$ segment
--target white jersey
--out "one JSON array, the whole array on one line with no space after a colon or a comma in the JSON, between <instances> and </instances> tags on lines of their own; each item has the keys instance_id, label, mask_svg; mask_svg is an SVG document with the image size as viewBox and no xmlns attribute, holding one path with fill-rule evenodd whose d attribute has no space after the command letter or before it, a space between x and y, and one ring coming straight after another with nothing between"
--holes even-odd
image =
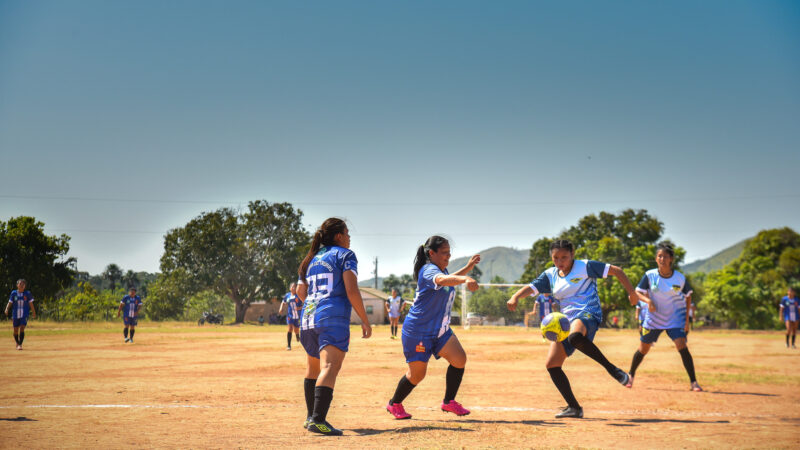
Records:
<instances>
[{"instance_id":1,"label":"white jersey","mask_svg":"<svg viewBox=\"0 0 800 450\"><path fill-rule=\"evenodd\" d=\"M395 297L390 297L386 300L389 307L389 316L393 318L399 317L400 313L400 309L404 300L399 295Z\"/></svg>"}]
</instances>

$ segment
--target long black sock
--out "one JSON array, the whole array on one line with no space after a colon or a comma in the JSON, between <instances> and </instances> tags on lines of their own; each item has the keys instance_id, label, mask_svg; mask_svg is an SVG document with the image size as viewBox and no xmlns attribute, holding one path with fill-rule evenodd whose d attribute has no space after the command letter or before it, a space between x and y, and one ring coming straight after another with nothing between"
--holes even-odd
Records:
<instances>
[{"instance_id":1,"label":"long black sock","mask_svg":"<svg viewBox=\"0 0 800 450\"><path fill-rule=\"evenodd\" d=\"M613 376L615 376L617 367L610 363L605 357L596 345L580 333L575 332L569 335L568 339L571 345L600 364Z\"/></svg>"},{"instance_id":2,"label":"long black sock","mask_svg":"<svg viewBox=\"0 0 800 450\"><path fill-rule=\"evenodd\" d=\"M19 335L17 334L12 335L14 336L15 343L18 345L20 344L19 339Z\"/></svg>"},{"instance_id":3,"label":"long black sock","mask_svg":"<svg viewBox=\"0 0 800 450\"><path fill-rule=\"evenodd\" d=\"M691 382L696 382L695 371L693 361L693 359L687 347L679 350L683 363Z\"/></svg>"},{"instance_id":4,"label":"long black sock","mask_svg":"<svg viewBox=\"0 0 800 450\"><path fill-rule=\"evenodd\" d=\"M290 330L288 333L287 331L287 346L290 347L291 347L291 344L292 334Z\"/></svg>"},{"instance_id":5,"label":"long black sock","mask_svg":"<svg viewBox=\"0 0 800 450\"><path fill-rule=\"evenodd\" d=\"M304 386L305 400L307 408L307 417L311 417L313 414L315 399L315 389L316 379L304 378Z\"/></svg>"},{"instance_id":6,"label":"long black sock","mask_svg":"<svg viewBox=\"0 0 800 450\"><path fill-rule=\"evenodd\" d=\"M395 329L394 325L390 325L391 335L394 336L395 336Z\"/></svg>"},{"instance_id":7,"label":"long black sock","mask_svg":"<svg viewBox=\"0 0 800 450\"><path fill-rule=\"evenodd\" d=\"M796 335L794 334L792 334L791 338L791 342L793 346L795 345Z\"/></svg>"},{"instance_id":8,"label":"long black sock","mask_svg":"<svg viewBox=\"0 0 800 450\"><path fill-rule=\"evenodd\" d=\"M398 383L396 390L389 404L402 403L405 399L411 392L416 386L409 381L405 375L403 375Z\"/></svg>"},{"instance_id":9,"label":"long black sock","mask_svg":"<svg viewBox=\"0 0 800 450\"><path fill-rule=\"evenodd\" d=\"M580 408L579 404L575 398L568 379L561 367L555 367L547 369L553 382L569 406Z\"/></svg>"},{"instance_id":10,"label":"long black sock","mask_svg":"<svg viewBox=\"0 0 800 450\"><path fill-rule=\"evenodd\" d=\"M25 334L24 330L23 332L22 330L19 335L19 345L22 345L24 340Z\"/></svg>"},{"instance_id":11,"label":"long black sock","mask_svg":"<svg viewBox=\"0 0 800 450\"><path fill-rule=\"evenodd\" d=\"M446 390L443 402L446 404L455 399L463 377L465 368L457 368L452 365L449 365L446 375Z\"/></svg>"},{"instance_id":12,"label":"long black sock","mask_svg":"<svg viewBox=\"0 0 800 450\"><path fill-rule=\"evenodd\" d=\"M135 329L130 329L130 339L133 340L134 334L135 333Z\"/></svg>"},{"instance_id":13,"label":"long black sock","mask_svg":"<svg viewBox=\"0 0 800 450\"><path fill-rule=\"evenodd\" d=\"M129 329L126 327L123 332L125 338L128 338L128 333Z\"/></svg>"},{"instance_id":14,"label":"long black sock","mask_svg":"<svg viewBox=\"0 0 800 450\"><path fill-rule=\"evenodd\" d=\"M633 357L630 370L629 373L631 377L633 377L638 367L641 363L642 362L645 355L640 352L639 350L636 350Z\"/></svg>"},{"instance_id":15,"label":"long black sock","mask_svg":"<svg viewBox=\"0 0 800 450\"><path fill-rule=\"evenodd\" d=\"M314 404L312 416L312 422L319 423L325 422L326 418L331 402L332 402L333 388L322 386L316 386L314 394Z\"/></svg>"},{"instance_id":16,"label":"long black sock","mask_svg":"<svg viewBox=\"0 0 800 450\"><path fill-rule=\"evenodd\" d=\"M299 343L300 341L300 336L299 332L297 333L295 333L296 341L297 342Z\"/></svg>"},{"instance_id":17,"label":"long black sock","mask_svg":"<svg viewBox=\"0 0 800 450\"><path fill-rule=\"evenodd\" d=\"M787 333L785 337L786 337L786 345L788 348L789 344L789 341L790 335Z\"/></svg>"}]
</instances>

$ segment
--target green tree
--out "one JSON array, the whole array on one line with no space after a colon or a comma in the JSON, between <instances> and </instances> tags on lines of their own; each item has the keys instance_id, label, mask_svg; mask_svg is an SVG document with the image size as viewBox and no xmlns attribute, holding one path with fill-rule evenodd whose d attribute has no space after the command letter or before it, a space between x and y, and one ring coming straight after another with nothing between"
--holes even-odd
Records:
<instances>
[{"instance_id":1,"label":"green tree","mask_svg":"<svg viewBox=\"0 0 800 450\"><path fill-rule=\"evenodd\" d=\"M128 270L121 278L122 282L126 289L133 287L138 288L140 281L138 274L132 270Z\"/></svg>"},{"instance_id":2,"label":"green tree","mask_svg":"<svg viewBox=\"0 0 800 450\"><path fill-rule=\"evenodd\" d=\"M245 313L251 302L257 299L268 299L285 291L287 285L297 279L297 269L309 245L310 237L301 224L302 212L293 208L289 203L270 203L260 200L249 203L247 212L241 215L228 208L202 214L181 228L170 230L165 237L165 251L161 259L161 269L165 276L181 268L195 283L186 287L188 297L203 290L210 290L231 300L235 306L235 319L237 323L243 322Z\"/></svg>"},{"instance_id":3,"label":"green tree","mask_svg":"<svg viewBox=\"0 0 800 450\"><path fill-rule=\"evenodd\" d=\"M191 296L190 291L192 290L190 277L184 269L179 268L174 270L167 274L160 274L154 281L149 284L149 292L144 309L146 316L151 320L157 321L166 320L177 320L182 318L188 301Z\"/></svg>"},{"instance_id":4,"label":"green tree","mask_svg":"<svg viewBox=\"0 0 800 450\"><path fill-rule=\"evenodd\" d=\"M115 291L118 283L122 280L123 272L121 268L116 264L111 263L107 266L102 275L104 280L108 280L111 291Z\"/></svg>"},{"instance_id":5,"label":"green tree","mask_svg":"<svg viewBox=\"0 0 800 450\"><path fill-rule=\"evenodd\" d=\"M44 224L32 217L22 216L11 218L6 222L0 220L0 282L9 291L16 288L16 279L25 278L29 289L34 293L38 304L37 310L46 318L46 310L53 306L52 302L58 292L69 287L72 283L76 259L68 256L70 238L64 234L57 236L44 234Z\"/></svg>"},{"instance_id":6,"label":"green tree","mask_svg":"<svg viewBox=\"0 0 800 450\"><path fill-rule=\"evenodd\" d=\"M392 289L398 289L398 291L402 292L402 279L393 274L391 274L383 279L383 290L388 293L390 293Z\"/></svg>"}]
</instances>

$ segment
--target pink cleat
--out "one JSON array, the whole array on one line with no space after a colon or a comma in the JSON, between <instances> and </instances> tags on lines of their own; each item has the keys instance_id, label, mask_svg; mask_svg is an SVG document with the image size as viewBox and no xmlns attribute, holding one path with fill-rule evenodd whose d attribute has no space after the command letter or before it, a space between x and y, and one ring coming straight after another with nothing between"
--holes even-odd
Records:
<instances>
[{"instance_id":1,"label":"pink cleat","mask_svg":"<svg viewBox=\"0 0 800 450\"><path fill-rule=\"evenodd\" d=\"M441 410L445 412L450 412L455 414L458 416L462 416L470 414L470 411L466 409L459 403L452 399L448 404L442 403L441 406Z\"/></svg>"},{"instance_id":2,"label":"pink cleat","mask_svg":"<svg viewBox=\"0 0 800 450\"><path fill-rule=\"evenodd\" d=\"M703 390L700 386L698 382L697 383L696 381L691 383L691 390L695 392L703 392Z\"/></svg>"},{"instance_id":3,"label":"pink cleat","mask_svg":"<svg viewBox=\"0 0 800 450\"><path fill-rule=\"evenodd\" d=\"M395 419L410 419L412 416L405 411L401 403L389 403L386 408L388 412L393 415Z\"/></svg>"}]
</instances>

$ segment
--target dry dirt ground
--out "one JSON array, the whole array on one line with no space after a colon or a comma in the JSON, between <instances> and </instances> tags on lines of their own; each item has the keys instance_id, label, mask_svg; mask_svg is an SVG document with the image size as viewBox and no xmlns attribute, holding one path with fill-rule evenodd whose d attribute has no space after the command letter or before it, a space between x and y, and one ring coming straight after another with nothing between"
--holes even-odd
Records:
<instances>
[{"instance_id":1,"label":"dry dirt ground","mask_svg":"<svg viewBox=\"0 0 800 450\"><path fill-rule=\"evenodd\" d=\"M131 447L182 448L347 447L562 447L619 448L800 447L800 350L785 349L781 332L743 332L699 331L690 335L690 345L704 393L690 393L688 379L673 345L664 334L640 367L632 391L614 382L599 365L579 353L568 360L564 368L585 411L584 420L553 418L563 402L543 368L547 348L537 331L518 328L455 328L470 358L458 398L473 414L461 418L439 411L447 365L443 360L430 362L428 376L404 403L413 419L394 421L384 408L405 368L400 341L390 339L388 326L376 327L373 339L354 338L335 390L329 421L346 432L341 438L312 435L300 427L306 415L302 390L305 354L296 342L292 351L286 351L284 326L199 326L182 323L160 324L146 323L138 327L135 344L124 344L120 324L58 324L33 321L27 332L24 351L15 351L9 322L0 333L0 381L0 446L7 448L108 448ZM638 341L635 332L602 329L595 340L611 361L627 369Z\"/></svg>"}]
</instances>

